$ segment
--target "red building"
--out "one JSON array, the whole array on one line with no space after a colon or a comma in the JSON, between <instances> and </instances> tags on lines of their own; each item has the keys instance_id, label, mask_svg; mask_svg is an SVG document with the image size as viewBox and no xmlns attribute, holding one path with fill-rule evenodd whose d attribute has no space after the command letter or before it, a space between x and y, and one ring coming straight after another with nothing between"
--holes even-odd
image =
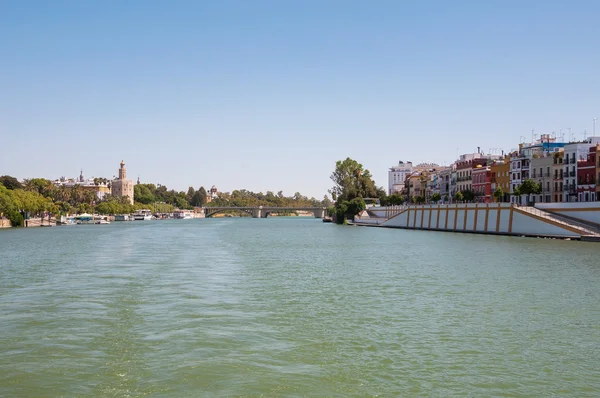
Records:
<instances>
[{"instance_id":1,"label":"red building","mask_svg":"<svg viewBox=\"0 0 600 398\"><path fill-rule=\"evenodd\" d=\"M476 202L483 203L488 203L492 202L492 194L491 187L492 175L491 170L489 166L477 165L472 171L472 189L476 199Z\"/></svg>"},{"instance_id":2,"label":"red building","mask_svg":"<svg viewBox=\"0 0 600 398\"><path fill-rule=\"evenodd\" d=\"M579 202L587 202L596 201L596 146L590 147L590 149L586 160L577 161L577 197Z\"/></svg>"}]
</instances>

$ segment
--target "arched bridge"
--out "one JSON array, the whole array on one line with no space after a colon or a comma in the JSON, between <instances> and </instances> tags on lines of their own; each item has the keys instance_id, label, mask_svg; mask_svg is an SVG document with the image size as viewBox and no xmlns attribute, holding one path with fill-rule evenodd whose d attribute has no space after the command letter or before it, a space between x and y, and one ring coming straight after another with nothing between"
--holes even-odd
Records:
<instances>
[{"instance_id":1,"label":"arched bridge","mask_svg":"<svg viewBox=\"0 0 600 398\"><path fill-rule=\"evenodd\" d=\"M249 214L254 218L266 218L271 213L275 213L299 211L313 212L315 218L323 218L326 216L327 212L326 208L322 207L275 207L259 206L257 207L205 207L204 210L205 217L211 217L216 214L228 210L236 210L245 212Z\"/></svg>"}]
</instances>

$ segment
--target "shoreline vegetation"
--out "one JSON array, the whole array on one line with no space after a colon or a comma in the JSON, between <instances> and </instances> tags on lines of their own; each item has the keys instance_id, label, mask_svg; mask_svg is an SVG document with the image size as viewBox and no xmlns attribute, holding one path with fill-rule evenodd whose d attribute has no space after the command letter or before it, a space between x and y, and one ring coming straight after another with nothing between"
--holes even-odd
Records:
<instances>
[{"instance_id":1,"label":"shoreline vegetation","mask_svg":"<svg viewBox=\"0 0 600 398\"><path fill-rule=\"evenodd\" d=\"M12 227L24 226L24 219L43 215L47 217L51 215L56 217L71 214L96 213L102 215L130 214L141 209L148 209L160 213L170 213L177 209L192 210L196 207L291 207L329 207L333 204L326 194L321 201L313 197L309 198L297 192L292 196L285 196L282 191L275 193L271 191L257 193L243 189L226 192L220 192L214 197L209 197L204 187L197 188L189 187L187 192L171 190L160 184L135 184L134 189L134 205L130 204L129 198L105 194L102 198L98 198L97 191L85 188L81 185L67 186L63 185L57 186L50 180L39 178L26 179L22 183L13 176L0 176L0 219L9 220ZM294 216L296 212L279 213L279 216ZM226 211L225 214L235 213L239 216L247 216L234 211ZM100 185L105 179L98 177L96 185Z\"/></svg>"}]
</instances>

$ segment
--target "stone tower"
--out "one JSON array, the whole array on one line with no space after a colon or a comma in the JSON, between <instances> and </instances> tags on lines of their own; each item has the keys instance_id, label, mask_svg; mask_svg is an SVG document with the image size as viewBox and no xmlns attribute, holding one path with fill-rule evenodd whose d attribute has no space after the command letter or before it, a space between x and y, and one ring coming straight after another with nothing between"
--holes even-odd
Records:
<instances>
[{"instance_id":1,"label":"stone tower","mask_svg":"<svg viewBox=\"0 0 600 398\"><path fill-rule=\"evenodd\" d=\"M126 180L126 170L124 161L122 160L120 164L119 175L119 179L122 180Z\"/></svg>"},{"instance_id":2,"label":"stone tower","mask_svg":"<svg viewBox=\"0 0 600 398\"><path fill-rule=\"evenodd\" d=\"M124 160L120 164L119 174L119 178L114 180L112 184L112 195L120 197L128 197L130 203L133 204L134 202L134 186L133 181L127 179L126 170Z\"/></svg>"}]
</instances>

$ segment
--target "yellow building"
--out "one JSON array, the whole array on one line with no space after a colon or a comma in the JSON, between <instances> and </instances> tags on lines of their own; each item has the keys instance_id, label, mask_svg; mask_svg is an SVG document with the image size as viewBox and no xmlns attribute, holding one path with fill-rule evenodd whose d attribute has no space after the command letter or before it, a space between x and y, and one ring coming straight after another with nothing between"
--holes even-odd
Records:
<instances>
[{"instance_id":1,"label":"yellow building","mask_svg":"<svg viewBox=\"0 0 600 398\"><path fill-rule=\"evenodd\" d=\"M503 160L496 161L490 166L491 176L491 186L492 194L499 186L504 193L504 197L501 200L505 202L510 200L508 197L510 193L510 159L511 158L507 157Z\"/></svg>"}]
</instances>

